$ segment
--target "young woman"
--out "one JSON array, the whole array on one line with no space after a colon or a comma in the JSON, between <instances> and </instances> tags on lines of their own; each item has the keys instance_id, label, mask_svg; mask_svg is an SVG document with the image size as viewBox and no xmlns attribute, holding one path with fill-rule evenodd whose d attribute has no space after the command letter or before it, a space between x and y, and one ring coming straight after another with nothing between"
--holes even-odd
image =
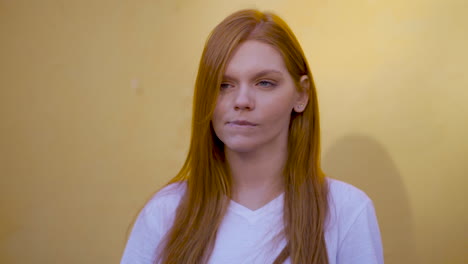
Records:
<instances>
[{"instance_id":1,"label":"young woman","mask_svg":"<svg viewBox=\"0 0 468 264\"><path fill-rule=\"evenodd\" d=\"M188 156L179 174L173 179L148 202L137 218L122 258L121 264L186 263L214 263L218 264L261 263L370 264L383 263L381 239L372 202L363 192L348 184L325 177L320 167L320 135L317 97L312 75L302 49L289 27L277 15L251 10L242 10L229 16L213 30L204 48L195 85L191 142Z\"/></svg>"}]
</instances>

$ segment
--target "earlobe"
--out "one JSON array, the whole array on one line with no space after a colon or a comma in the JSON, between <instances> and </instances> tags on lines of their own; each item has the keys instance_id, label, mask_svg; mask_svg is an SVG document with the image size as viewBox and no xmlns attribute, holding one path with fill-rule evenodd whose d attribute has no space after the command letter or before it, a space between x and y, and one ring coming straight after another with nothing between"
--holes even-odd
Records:
<instances>
[{"instance_id":1,"label":"earlobe","mask_svg":"<svg viewBox=\"0 0 468 264\"><path fill-rule=\"evenodd\" d=\"M300 113L298 112L302 112L304 109L304 105L302 104L298 104L300 105L296 105L294 108L294 111Z\"/></svg>"}]
</instances>

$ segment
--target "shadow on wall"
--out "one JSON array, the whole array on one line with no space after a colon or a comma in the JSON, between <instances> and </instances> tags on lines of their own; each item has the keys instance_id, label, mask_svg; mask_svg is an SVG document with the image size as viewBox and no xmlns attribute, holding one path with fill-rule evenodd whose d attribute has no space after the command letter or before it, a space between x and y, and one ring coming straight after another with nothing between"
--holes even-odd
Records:
<instances>
[{"instance_id":1,"label":"shadow on wall","mask_svg":"<svg viewBox=\"0 0 468 264\"><path fill-rule=\"evenodd\" d=\"M377 215L382 235L385 263L411 264L418 263L416 259L411 212L407 196L406 190L396 165L389 154L381 144L370 137L361 135L348 135L332 144L325 154L322 163L324 171L329 177L347 182L357 187L366 192L369 197L373 200Z\"/></svg>"}]
</instances>

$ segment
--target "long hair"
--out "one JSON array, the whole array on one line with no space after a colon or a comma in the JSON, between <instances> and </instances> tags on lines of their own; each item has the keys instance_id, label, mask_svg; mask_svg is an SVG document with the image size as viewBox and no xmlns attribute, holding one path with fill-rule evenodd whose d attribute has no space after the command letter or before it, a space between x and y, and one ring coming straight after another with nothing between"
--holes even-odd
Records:
<instances>
[{"instance_id":1,"label":"long hair","mask_svg":"<svg viewBox=\"0 0 468 264\"><path fill-rule=\"evenodd\" d=\"M305 110L301 113L292 112L288 140L288 154L284 172L284 236L287 242L285 247L277 257L274 263L283 263L289 256L293 264L315 263L328 264L328 260L324 236L324 229L328 205L327 201L328 187L323 173L320 167L320 134L317 95L311 72L303 52L295 36L285 22L275 14L253 10L241 10L225 18L211 33L205 45L200 62L194 93L191 139L188 156L180 172L169 183L185 181L188 187L177 209L173 225L166 235L158 250L159 254L156 263L207 263L214 248L217 233L230 201L232 179L225 159L223 143L219 140L214 132L211 121L224 71L228 60L240 43L247 40L256 40L271 45L281 54L288 70L295 82L297 89L302 90L299 80L302 75L309 76L309 102Z\"/></svg>"}]
</instances>

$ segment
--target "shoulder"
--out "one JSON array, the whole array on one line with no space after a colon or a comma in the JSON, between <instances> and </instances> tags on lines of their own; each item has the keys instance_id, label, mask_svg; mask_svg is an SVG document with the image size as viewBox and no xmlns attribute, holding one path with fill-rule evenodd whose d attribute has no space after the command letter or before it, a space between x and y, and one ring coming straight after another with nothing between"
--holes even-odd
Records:
<instances>
[{"instance_id":1,"label":"shoulder","mask_svg":"<svg viewBox=\"0 0 468 264\"><path fill-rule=\"evenodd\" d=\"M178 183L173 183L166 186L157 191L146 204L143 209L140 213L140 216L148 219L149 223L158 224L163 226L154 226L154 228L159 229L165 229L165 225L172 223L176 211L181 199L185 193L186 189L186 182L176 182Z\"/></svg>"},{"instance_id":2,"label":"shoulder","mask_svg":"<svg viewBox=\"0 0 468 264\"><path fill-rule=\"evenodd\" d=\"M327 180L329 191L328 197L329 209L329 223L332 227L338 225L344 228L348 227L353 224L353 221L366 211L373 210L373 202L365 192L350 184L335 179L327 178Z\"/></svg>"},{"instance_id":3,"label":"shoulder","mask_svg":"<svg viewBox=\"0 0 468 264\"><path fill-rule=\"evenodd\" d=\"M335 263L359 264L376 263L383 263L383 252L379 228L372 200L368 196L366 193L350 184L338 180L328 179L329 191L329 211L326 228L326 234L327 248L329 256L334 256Z\"/></svg>"},{"instance_id":4,"label":"shoulder","mask_svg":"<svg viewBox=\"0 0 468 264\"><path fill-rule=\"evenodd\" d=\"M186 190L187 186L185 181L180 181L182 182L177 182L169 184L165 186L155 193L149 202L154 203L154 202L172 200L176 200L181 198L184 194Z\"/></svg>"},{"instance_id":5,"label":"shoulder","mask_svg":"<svg viewBox=\"0 0 468 264\"><path fill-rule=\"evenodd\" d=\"M177 208L178 205L186 190L186 181L182 182L178 182L166 185L154 194L145 206L145 209L150 211L160 209L164 209L169 210L174 207Z\"/></svg>"},{"instance_id":6,"label":"shoulder","mask_svg":"<svg viewBox=\"0 0 468 264\"><path fill-rule=\"evenodd\" d=\"M354 186L348 183L338 180L330 178L327 178L327 180L329 191L329 197L330 203L342 206L347 207L361 206L367 203L371 202L371 200L366 193Z\"/></svg>"},{"instance_id":7,"label":"shoulder","mask_svg":"<svg viewBox=\"0 0 468 264\"><path fill-rule=\"evenodd\" d=\"M161 189L148 201L140 212L135 222L128 240L121 262L123 264L132 263L153 263L156 255L156 249L160 243L165 234L169 229L172 224L178 205L186 190L186 182L178 182L166 186Z\"/></svg>"}]
</instances>

